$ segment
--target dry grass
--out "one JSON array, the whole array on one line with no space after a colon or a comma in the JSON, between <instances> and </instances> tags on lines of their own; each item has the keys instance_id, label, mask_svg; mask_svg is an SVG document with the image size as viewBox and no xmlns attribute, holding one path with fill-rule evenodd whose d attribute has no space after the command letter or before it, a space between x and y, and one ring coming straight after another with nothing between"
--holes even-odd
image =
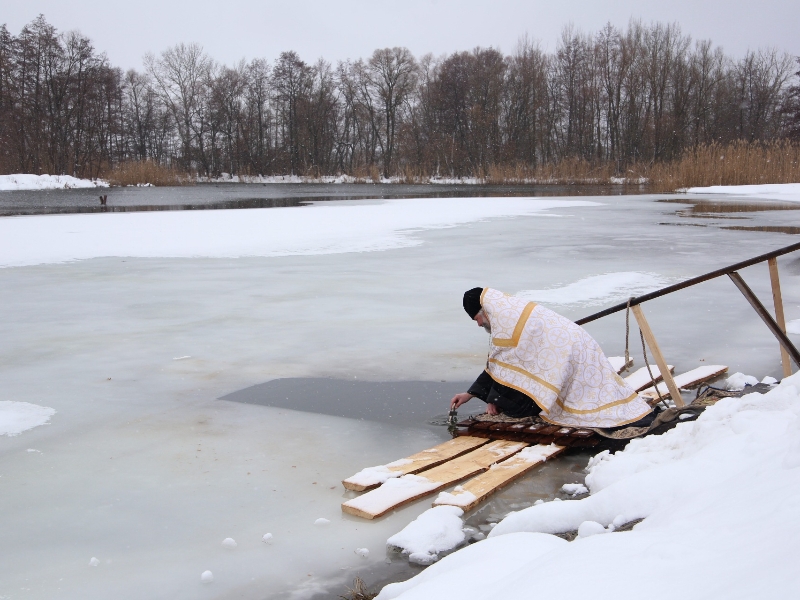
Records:
<instances>
[{"instance_id":1,"label":"dry grass","mask_svg":"<svg viewBox=\"0 0 800 600\"><path fill-rule=\"evenodd\" d=\"M541 164L534 167L525 164L507 165L491 165L485 174L484 181L491 184L535 183L550 184L586 184L609 183L610 178L614 176L614 164L610 162L600 163L594 163L582 159L568 158L556 163Z\"/></svg>"},{"instance_id":2,"label":"dry grass","mask_svg":"<svg viewBox=\"0 0 800 600\"><path fill-rule=\"evenodd\" d=\"M646 174L654 191L668 192L683 188L703 186L793 183L800 182L800 147L787 141L776 141L763 144L757 143L739 142L724 146L714 144L702 146L687 151L680 159L673 162L653 165Z\"/></svg>"},{"instance_id":3,"label":"dry grass","mask_svg":"<svg viewBox=\"0 0 800 600\"><path fill-rule=\"evenodd\" d=\"M338 597L344 600L371 600L377 596L377 592L375 593L371 592L360 577L355 577L352 588L348 588L346 595Z\"/></svg>"},{"instance_id":4,"label":"dry grass","mask_svg":"<svg viewBox=\"0 0 800 600\"><path fill-rule=\"evenodd\" d=\"M115 166L112 170L104 175L111 185L118 186L125 186L150 184L156 186L170 186L187 185L192 183L190 176L173 169L162 166L150 160L142 161L128 161Z\"/></svg>"}]
</instances>

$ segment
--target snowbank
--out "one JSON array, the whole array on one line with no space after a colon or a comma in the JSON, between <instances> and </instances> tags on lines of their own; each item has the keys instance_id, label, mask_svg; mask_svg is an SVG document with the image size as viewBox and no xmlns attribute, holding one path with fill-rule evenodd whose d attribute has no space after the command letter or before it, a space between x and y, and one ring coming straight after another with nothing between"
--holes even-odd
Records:
<instances>
[{"instance_id":1,"label":"snowbank","mask_svg":"<svg viewBox=\"0 0 800 600\"><path fill-rule=\"evenodd\" d=\"M800 202L800 183L792 183L790 184L773 184L751 185L695 187L686 189L686 192L697 194L718 194L742 196L757 198L770 199Z\"/></svg>"},{"instance_id":2,"label":"snowbank","mask_svg":"<svg viewBox=\"0 0 800 600\"><path fill-rule=\"evenodd\" d=\"M611 455L605 451L590 461L586 484L592 494L586 499L544 503L509 515L492 530L488 539L453 553L411 580L387 586L377 598L381 600L450 597L462 599L585 596L600 598L640 598L643 593L654 599L792 597L800 592L799 550L800 520L800 374L795 374L767 393L724 399L706 410L697 421L683 423L665 434L632 441L624 451ZM586 534L569 543L547 534L577 530ZM615 527L637 519L646 519L629 532L612 532Z\"/></svg>"},{"instance_id":3,"label":"snowbank","mask_svg":"<svg viewBox=\"0 0 800 600\"><path fill-rule=\"evenodd\" d=\"M524 290L517 292L517 296L548 305L572 306L587 306L605 304L616 301L625 301L629 297L643 294L671 284L671 280L655 273L637 272L617 272L588 277L562 287L540 290Z\"/></svg>"},{"instance_id":4,"label":"snowbank","mask_svg":"<svg viewBox=\"0 0 800 600\"><path fill-rule=\"evenodd\" d=\"M11 175L0 175L0 191L39 190L66 189L109 187L108 182L101 180L94 180L80 179L66 175L43 175L21 174L13 174Z\"/></svg>"},{"instance_id":5,"label":"snowbank","mask_svg":"<svg viewBox=\"0 0 800 600\"><path fill-rule=\"evenodd\" d=\"M48 423L50 417L56 413L54 409L33 404L26 402L0 401L0 435L14 436L38 426Z\"/></svg>"},{"instance_id":6,"label":"snowbank","mask_svg":"<svg viewBox=\"0 0 800 600\"><path fill-rule=\"evenodd\" d=\"M423 230L446 228L487 219L535 215L548 209L598 206L594 201L518 198L443 198L390 200L366 204L327 202L304 207L200 211L168 211L28 216L0 219L0 266L17 266L54 263L98 257L170 257L174 258L312 255L386 250L420 245L423 241L413 234Z\"/></svg>"}]
</instances>

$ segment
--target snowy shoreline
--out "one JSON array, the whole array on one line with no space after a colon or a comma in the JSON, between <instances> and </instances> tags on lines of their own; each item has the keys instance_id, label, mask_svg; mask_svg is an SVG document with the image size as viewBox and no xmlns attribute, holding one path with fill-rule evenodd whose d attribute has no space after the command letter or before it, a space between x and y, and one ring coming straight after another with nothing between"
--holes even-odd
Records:
<instances>
[{"instance_id":1,"label":"snowy shoreline","mask_svg":"<svg viewBox=\"0 0 800 600\"><path fill-rule=\"evenodd\" d=\"M795 567L800 554L793 543L800 531L797 515L800 502L800 374L794 374L765 394L752 393L739 398L725 398L707 409L697 421L682 423L668 433L635 440L617 454L602 452L590 460L585 483L591 494L583 499L543 503L508 515L493 528L487 539L458 550L410 580L385 586L378 600L407 600L451 596L464 600L554 595L564 592L567 581L570 594L589 594L602 598L636 598L643 587L657 578L659 585L647 587L654 598L699 598L788 596L800 590L800 576ZM553 534L578 530L578 537L571 543ZM640 519L629 531L614 531Z\"/></svg>"}]
</instances>

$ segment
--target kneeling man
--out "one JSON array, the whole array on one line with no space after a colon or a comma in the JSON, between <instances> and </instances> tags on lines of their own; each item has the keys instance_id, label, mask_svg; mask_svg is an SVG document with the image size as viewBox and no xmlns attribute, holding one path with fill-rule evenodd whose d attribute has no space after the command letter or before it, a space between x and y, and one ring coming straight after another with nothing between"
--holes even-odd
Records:
<instances>
[{"instance_id":1,"label":"kneeling man","mask_svg":"<svg viewBox=\"0 0 800 600\"><path fill-rule=\"evenodd\" d=\"M652 409L615 371L597 343L584 329L560 315L541 306L490 288L475 288L464 293L463 306L468 315L491 335L489 354L485 370L466 393L457 394L451 401L451 408L456 409L475 396L486 402L488 414L503 413L511 417L539 416L547 422L564 426L609 428L632 424L649 415Z\"/></svg>"}]
</instances>

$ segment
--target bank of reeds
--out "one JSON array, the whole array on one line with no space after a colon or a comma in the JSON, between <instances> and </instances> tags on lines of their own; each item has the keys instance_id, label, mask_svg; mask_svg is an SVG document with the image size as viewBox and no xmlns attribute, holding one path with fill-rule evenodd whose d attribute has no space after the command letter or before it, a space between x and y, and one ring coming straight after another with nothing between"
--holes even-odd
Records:
<instances>
[{"instance_id":1,"label":"bank of reeds","mask_svg":"<svg viewBox=\"0 0 800 600\"><path fill-rule=\"evenodd\" d=\"M103 178L107 180L113 186L139 186L143 185L166 186L188 185L192 183L193 179L190 175L182 173L172 168L163 166L149 160L141 161L127 161L119 164L105 174Z\"/></svg>"},{"instance_id":2,"label":"bank of reeds","mask_svg":"<svg viewBox=\"0 0 800 600\"><path fill-rule=\"evenodd\" d=\"M800 146L785 140L762 143L750 143L742 141L727 145L710 144L687 150L680 159L672 162L660 163L651 166L646 173L652 190L667 192L685 188L718 185L738 185L796 183L800 182Z\"/></svg>"}]
</instances>

